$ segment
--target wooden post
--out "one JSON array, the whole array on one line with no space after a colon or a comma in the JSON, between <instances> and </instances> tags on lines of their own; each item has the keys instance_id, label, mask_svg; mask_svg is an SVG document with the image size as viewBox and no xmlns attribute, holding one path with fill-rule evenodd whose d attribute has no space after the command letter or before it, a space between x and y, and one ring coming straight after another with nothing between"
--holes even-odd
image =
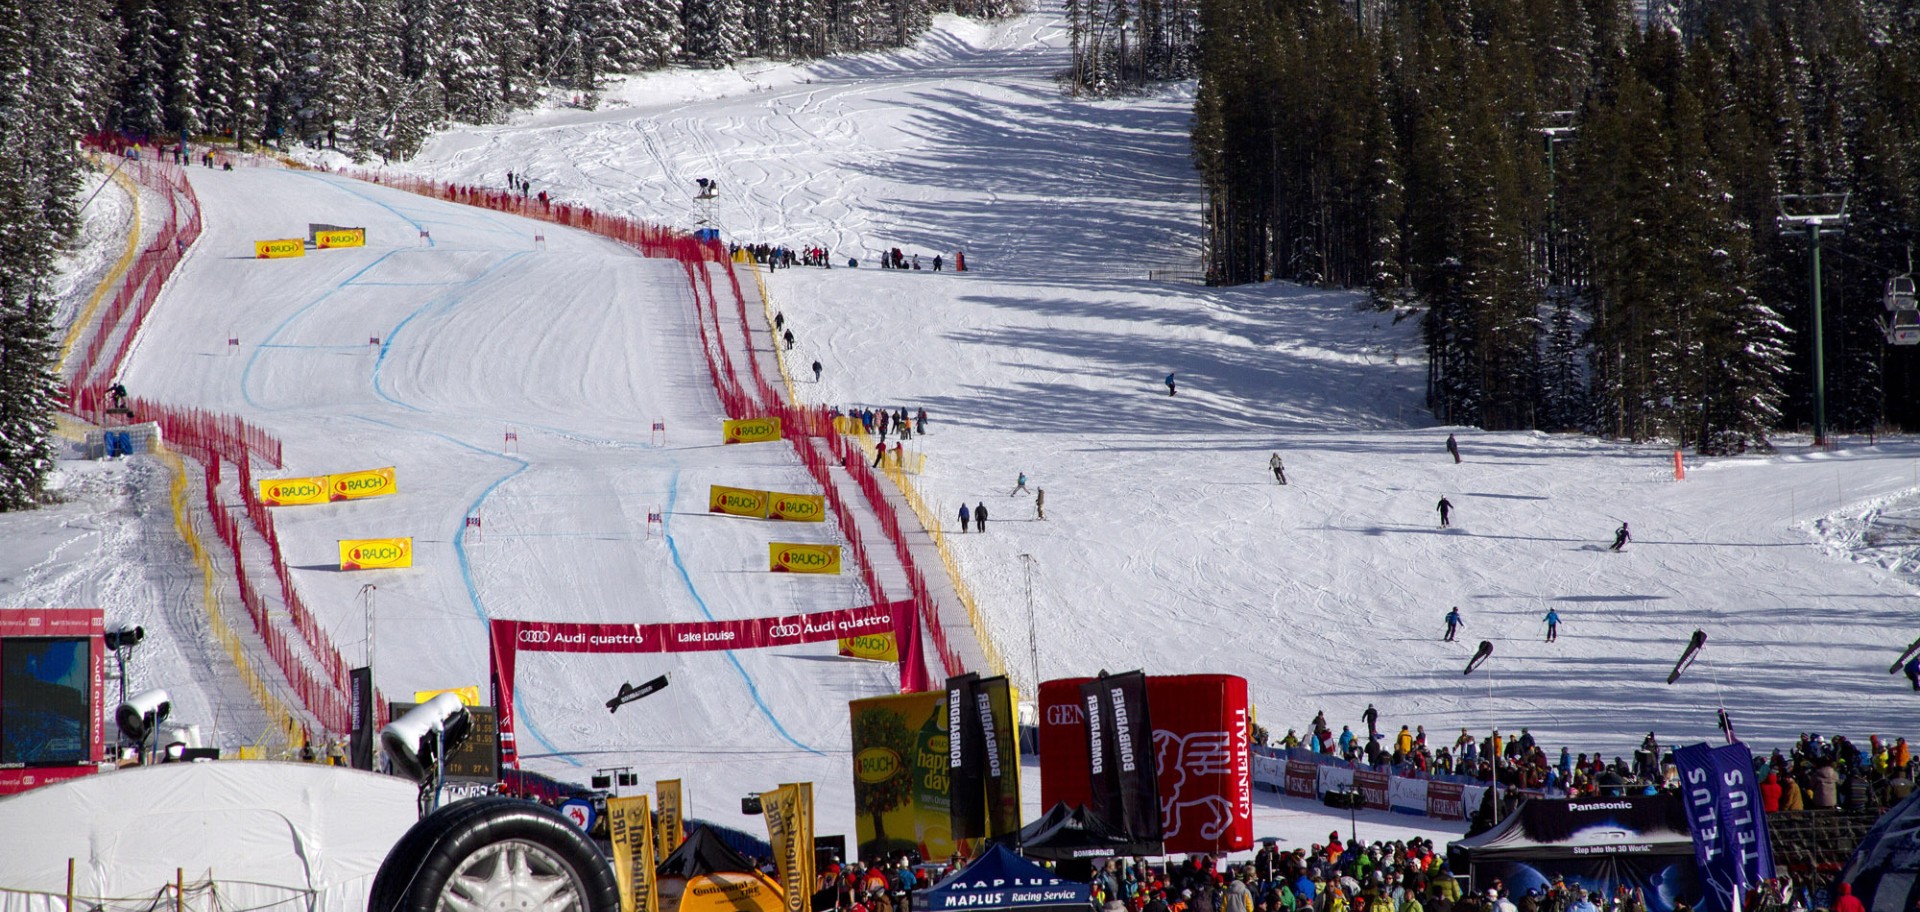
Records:
<instances>
[{"instance_id":1,"label":"wooden post","mask_svg":"<svg viewBox=\"0 0 1920 912\"><path fill-rule=\"evenodd\" d=\"M70 857L67 862L67 869L65 899L65 906L66 912L73 912L75 885L75 875L76 863L74 858Z\"/></svg>"},{"instance_id":2,"label":"wooden post","mask_svg":"<svg viewBox=\"0 0 1920 912\"><path fill-rule=\"evenodd\" d=\"M184 912L184 869L176 867L176 895L175 912Z\"/></svg>"}]
</instances>

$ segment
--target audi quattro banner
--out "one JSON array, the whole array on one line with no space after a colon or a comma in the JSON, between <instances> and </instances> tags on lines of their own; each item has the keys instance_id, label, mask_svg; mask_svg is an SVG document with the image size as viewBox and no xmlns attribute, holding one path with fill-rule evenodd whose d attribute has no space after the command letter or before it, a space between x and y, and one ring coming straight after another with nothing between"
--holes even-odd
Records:
<instances>
[{"instance_id":1,"label":"audi quattro banner","mask_svg":"<svg viewBox=\"0 0 1920 912\"><path fill-rule=\"evenodd\" d=\"M318 249L357 247L365 246L365 228L345 228L347 229L323 230L314 232L315 244Z\"/></svg>"},{"instance_id":2,"label":"audi quattro banner","mask_svg":"<svg viewBox=\"0 0 1920 912\"><path fill-rule=\"evenodd\" d=\"M338 540L340 567L342 571L354 570L404 568L412 566L412 537L361 540Z\"/></svg>"},{"instance_id":3,"label":"audi quattro banner","mask_svg":"<svg viewBox=\"0 0 1920 912\"><path fill-rule=\"evenodd\" d=\"M327 475L329 500L337 501L389 495L397 492L395 468L391 466L375 469Z\"/></svg>"},{"instance_id":4,"label":"audi quattro banner","mask_svg":"<svg viewBox=\"0 0 1920 912\"><path fill-rule=\"evenodd\" d=\"M802 615L720 621L653 624L601 624L493 619L490 623L490 676L495 706L500 708L499 728L503 762L516 763L513 711L514 684L518 651L589 653L648 653L721 650L785 646L891 632L904 647L899 664L902 691L925 690L929 684L920 647L919 618L909 600Z\"/></svg>"},{"instance_id":5,"label":"audi quattro banner","mask_svg":"<svg viewBox=\"0 0 1920 912\"><path fill-rule=\"evenodd\" d=\"M841 573L841 546L778 542L771 542L769 546L770 572L780 572L836 575Z\"/></svg>"},{"instance_id":6,"label":"audi quattro banner","mask_svg":"<svg viewBox=\"0 0 1920 912\"><path fill-rule=\"evenodd\" d=\"M800 522L824 522L826 514L825 495L813 495L777 492L768 492L770 498L767 508L766 519Z\"/></svg>"},{"instance_id":7,"label":"audi quattro banner","mask_svg":"<svg viewBox=\"0 0 1920 912\"><path fill-rule=\"evenodd\" d=\"M1165 851L1170 854L1245 850L1252 847L1251 755L1247 730L1249 712L1245 679L1229 675L1149 676L1146 690L1153 723L1154 756ZM1043 682L1040 693L1040 726L1042 805L1065 801L1069 806L1090 803L1086 709L1078 688L1090 679L1080 678Z\"/></svg>"},{"instance_id":8,"label":"audi quattro banner","mask_svg":"<svg viewBox=\"0 0 1920 912\"><path fill-rule=\"evenodd\" d=\"M757 418L723 421L723 443L728 444L774 441L782 439L782 429L781 420L776 417Z\"/></svg>"},{"instance_id":9,"label":"audi quattro banner","mask_svg":"<svg viewBox=\"0 0 1920 912\"><path fill-rule=\"evenodd\" d=\"M304 257L305 245L303 238L255 240L255 258L273 258Z\"/></svg>"},{"instance_id":10,"label":"audi quattro banner","mask_svg":"<svg viewBox=\"0 0 1920 912\"><path fill-rule=\"evenodd\" d=\"M257 483L258 498L265 506L278 506L320 504L328 502L327 475L299 478L273 479L260 479Z\"/></svg>"},{"instance_id":11,"label":"audi quattro banner","mask_svg":"<svg viewBox=\"0 0 1920 912\"><path fill-rule=\"evenodd\" d=\"M768 514L768 492L759 490L737 488L710 484L709 512L755 518L766 518Z\"/></svg>"}]
</instances>

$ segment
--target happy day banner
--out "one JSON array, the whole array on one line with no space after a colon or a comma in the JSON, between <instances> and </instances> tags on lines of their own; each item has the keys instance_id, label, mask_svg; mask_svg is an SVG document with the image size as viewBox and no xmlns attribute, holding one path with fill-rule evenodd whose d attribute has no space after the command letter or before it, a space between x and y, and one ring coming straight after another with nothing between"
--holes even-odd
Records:
<instances>
[{"instance_id":1,"label":"happy day banner","mask_svg":"<svg viewBox=\"0 0 1920 912\"><path fill-rule=\"evenodd\" d=\"M401 568L412 567L412 537L360 540L339 540L340 569L344 571L351 570Z\"/></svg>"},{"instance_id":2,"label":"happy day banner","mask_svg":"<svg viewBox=\"0 0 1920 912\"><path fill-rule=\"evenodd\" d=\"M818 545L797 543L771 542L769 546L769 571L777 573L841 574L841 547L837 545Z\"/></svg>"}]
</instances>

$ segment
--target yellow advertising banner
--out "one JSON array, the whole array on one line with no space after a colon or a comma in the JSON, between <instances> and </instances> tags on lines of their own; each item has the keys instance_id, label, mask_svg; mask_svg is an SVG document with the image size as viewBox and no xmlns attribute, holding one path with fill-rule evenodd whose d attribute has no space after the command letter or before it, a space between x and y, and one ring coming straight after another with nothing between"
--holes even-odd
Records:
<instances>
[{"instance_id":1,"label":"yellow advertising banner","mask_svg":"<svg viewBox=\"0 0 1920 912\"><path fill-rule=\"evenodd\" d=\"M730 444L772 441L782 439L781 419L774 417L759 418L723 421L723 443Z\"/></svg>"},{"instance_id":2,"label":"yellow advertising banner","mask_svg":"<svg viewBox=\"0 0 1920 912\"><path fill-rule=\"evenodd\" d=\"M814 864L814 829L812 783L783 784L777 789L760 795L772 853L785 901L784 912L809 912L815 879Z\"/></svg>"},{"instance_id":3,"label":"yellow advertising banner","mask_svg":"<svg viewBox=\"0 0 1920 912\"><path fill-rule=\"evenodd\" d=\"M837 545L825 545L773 542L769 544L770 571L778 573L841 574L841 547Z\"/></svg>"},{"instance_id":4,"label":"yellow advertising banner","mask_svg":"<svg viewBox=\"0 0 1920 912\"><path fill-rule=\"evenodd\" d=\"M958 848L951 837L948 735L945 690L853 700L850 704L852 749L854 760L854 804L859 857L884 857L900 851L916 850L925 858L950 858Z\"/></svg>"},{"instance_id":5,"label":"yellow advertising banner","mask_svg":"<svg viewBox=\"0 0 1920 912\"><path fill-rule=\"evenodd\" d=\"M838 652L839 656L890 662L899 662L897 642L893 634L886 633L838 639Z\"/></svg>"},{"instance_id":6,"label":"yellow advertising banner","mask_svg":"<svg viewBox=\"0 0 1920 912\"><path fill-rule=\"evenodd\" d=\"M301 478L273 479L262 479L257 482L259 501L268 506L276 506L318 504L327 502L327 475Z\"/></svg>"},{"instance_id":7,"label":"yellow advertising banner","mask_svg":"<svg viewBox=\"0 0 1920 912\"><path fill-rule=\"evenodd\" d=\"M626 797L612 797L607 799L608 836L613 850L615 874L620 891L620 912L659 912L658 883L655 874L656 865L647 795Z\"/></svg>"},{"instance_id":8,"label":"yellow advertising banner","mask_svg":"<svg viewBox=\"0 0 1920 912\"><path fill-rule=\"evenodd\" d=\"M327 475L329 499L333 501L350 500L398 493L394 466L390 466L376 469Z\"/></svg>"},{"instance_id":9,"label":"yellow advertising banner","mask_svg":"<svg viewBox=\"0 0 1920 912\"><path fill-rule=\"evenodd\" d=\"M273 258L302 257L305 253L305 241L301 238L263 240L255 241L255 258Z\"/></svg>"},{"instance_id":10,"label":"yellow advertising banner","mask_svg":"<svg viewBox=\"0 0 1920 912\"><path fill-rule=\"evenodd\" d=\"M360 247L365 245L365 228L352 228L326 231L319 231L314 234L317 249L323 249L353 247Z\"/></svg>"},{"instance_id":11,"label":"yellow advertising banner","mask_svg":"<svg viewBox=\"0 0 1920 912\"><path fill-rule=\"evenodd\" d=\"M736 488L710 484L709 512L757 518L766 518L769 498L767 491Z\"/></svg>"},{"instance_id":12,"label":"yellow advertising banner","mask_svg":"<svg viewBox=\"0 0 1920 912\"><path fill-rule=\"evenodd\" d=\"M403 568L412 566L412 537L360 540L338 540L341 570Z\"/></svg>"},{"instance_id":13,"label":"yellow advertising banner","mask_svg":"<svg viewBox=\"0 0 1920 912\"><path fill-rule=\"evenodd\" d=\"M767 509L766 518L770 519L801 522L821 522L825 520L826 508L824 495L814 495L774 492L768 492L769 499Z\"/></svg>"},{"instance_id":14,"label":"yellow advertising banner","mask_svg":"<svg viewBox=\"0 0 1920 912\"><path fill-rule=\"evenodd\" d=\"M455 694L464 706L477 707L482 705L479 687L474 685L462 687L431 690L415 691L413 699L417 703L424 703L436 696L443 693Z\"/></svg>"},{"instance_id":15,"label":"yellow advertising banner","mask_svg":"<svg viewBox=\"0 0 1920 912\"><path fill-rule=\"evenodd\" d=\"M656 793L658 805L658 825L655 832L656 849L659 857L664 858L677 849L682 841L684 824L682 814L683 804L681 780L656 780Z\"/></svg>"}]
</instances>

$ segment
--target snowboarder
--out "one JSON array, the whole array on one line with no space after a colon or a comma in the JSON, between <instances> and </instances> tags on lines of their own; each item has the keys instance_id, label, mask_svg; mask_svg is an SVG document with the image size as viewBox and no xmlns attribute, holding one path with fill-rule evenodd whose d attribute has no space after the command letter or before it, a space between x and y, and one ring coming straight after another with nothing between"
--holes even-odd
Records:
<instances>
[{"instance_id":1,"label":"snowboarder","mask_svg":"<svg viewBox=\"0 0 1920 912\"><path fill-rule=\"evenodd\" d=\"M1560 621L1557 611L1551 607L1543 619L1546 624L1546 634L1545 641L1551 643L1557 641L1557 631Z\"/></svg>"},{"instance_id":2,"label":"snowboarder","mask_svg":"<svg viewBox=\"0 0 1920 912\"><path fill-rule=\"evenodd\" d=\"M818 360L813 361L811 366L817 383L821 380L822 371L823 369L821 364Z\"/></svg>"},{"instance_id":3,"label":"snowboarder","mask_svg":"<svg viewBox=\"0 0 1920 912\"><path fill-rule=\"evenodd\" d=\"M1023 491L1027 490L1026 482L1027 478L1022 471L1018 475L1016 488L1011 491L1009 497L1014 496Z\"/></svg>"},{"instance_id":4,"label":"snowboarder","mask_svg":"<svg viewBox=\"0 0 1920 912\"><path fill-rule=\"evenodd\" d=\"M988 512L983 501L977 503L974 509L975 522L978 531L984 533L988 516Z\"/></svg>"},{"instance_id":5,"label":"snowboarder","mask_svg":"<svg viewBox=\"0 0 1920 912\"><path fill-rule=\"evenodd\" d=\"M1277 483L1281 485L1287 485L1282 458L1276 451L1271 456L1269 462L1269 466L1275 477Z\"/></svg>"},{"instance_id":6,"label":"snowboarder","mask_svg":"<svg viewBox=\"0 0 1920 912\"><path fill-rule=\"evenodd\" d=\"M968 532L971 515L968 506L962 503L959 510L959 517L963 534Z\"/></svg>"},{"instance_id":7,"label":"snowboarder","mask_svg":"<svg viewBox=\"0 0 1920 912\"><path fill-rule=\"evenodd\" d=\"M1437 503L1437 508L1440 519L1440 528L1446 528L1450 527L1450 514L1453 506L1444 495Z\"/></svg>"},{"instance_id":8,"label":"snowboarder","mask_svg":"<svg viewBox=\"0 0 1920 912\"><path fill-rule=\"evenodd\" d=\"M1616 552L1622 551L1624 546L1630 539L1630 534L1628 524L1623 521L1621 525L1616 531L1614 540L1609 549Z\"/></svg>"},{"instance_id":9,"label":"snowboarder","mask_svg":"<svg viewBox=\"0 0 1920 912\"><path fill-rule=\"evenodd\" d=\"M1904 665L1904 672L1912 684L1914 691L1920 691L1920 654L1917 654Z\"/></svg>"},{"instance_id":10,"label":"snowboarder","mask_svg":"<svg viewBox=\"0 0 1920 912\"><path fill-rule=\"evenodd\" d=\"M112 402L114 408L122 409L126 408L127 392L123 384L116 382L109 387L109 392Z\"/></svg>"},{"instance_id":11,"label":"snowboarder","mask_svg":"<svg viewBox=\"0 0 1920 912\"><path fill-rule=\"evenodd\" d=\"M1446 441L1446 449L1452 456L1455 463L1457 464L1461 462L1457 441L1454 435L1450 433Z\"/></svg>"},{"instance_id":12,"label":"snowboarder","mask_svg":"<svg viewBox=\"0 0 1920 912\"><path fill-rule=\"evenodd\" d=\"M886 447L884 441L876 443L876 455L871 467L879 467L884 459L886 452Z\"/></svg>"},{"instance_id":13,"label":"snowboarder","mask_svg":"<svg viewBox=\"0 0 1920 912\"><path fill-rule=\"evenodd\" d=\"M1176 392L1175 373L1169 373L1166 377L1164 381L1168 389L1168 393L1170 397L1174 396Z\"/></svg>"},{"instance_id":14,"label":"snowboarder","mask_svg":"<svg viewBox=\"0 0 1920 912\"><path fill-rule=\"evenodd\" d=\"M783 338L786 350L792 350L794 345L795 338L790 329L783 332Z\"/></svg>"},{"instance_id":15,"label":"snowboarder","mask_svg":"<svg viewBox=\"0 0 1920 912\"><path fill-rule=\"evenodd\" d=\"M1043 487L1036 489L1036 520L1045 520L1044 511L1044 503L1045 497Z\"/></svg>"},{"instance_id":16,"label":"snowboarder","mask_svg":"<svg viewBox=\"0 0 1920 912\"><path fill-rule=\"evenodd\" d=\"M1455 642L1456 631L1463 623L1463 619L1457 605L1445 615L1446 630L1444 642Z\"/></svg>"}]
</instances>

